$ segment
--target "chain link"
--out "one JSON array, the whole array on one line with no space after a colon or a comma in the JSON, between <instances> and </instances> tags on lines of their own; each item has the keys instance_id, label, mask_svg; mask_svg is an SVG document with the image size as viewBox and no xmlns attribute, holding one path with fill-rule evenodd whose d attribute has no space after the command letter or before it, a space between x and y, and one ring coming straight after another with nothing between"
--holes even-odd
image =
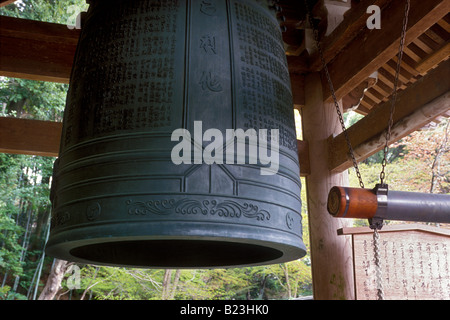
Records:
<instances>
[{"instance_id":1,"label":"chain link","mask_svg":"<svg viewBox=\"0 0 450 320\"><path fill-rule=\"evenodd\" d=\"M399 46L395 76L389 116L388 126L385 137L386 141L383 150L384 154L382 162L382 169L380 174L381 186L385 186L385 168L387 164L387 155L389 151L389 142L391 138L391 131L393 124L393 117L395 110L395 106L397 95L397 90L406 35L410 5L410 0L406 0L406 2L401 37ZM319 32L315 25L307 0L304 1L308 17L310 26L313 30L313 34L323 68L331 93L339 119L346 141L351 159L361 188L365 188L349 137L347 131L331 79L323 53L319 39ZM380 238L377 227L375 226L373 236L374 255L376 274L377 296L378 300L384 300L384 295L381 260L380 249Z\"/></svg>"},{"instance_id":2,"label":"chain link","mask_svg":"<svg viewBox=\"0 0 450 320\"><path fill-rule=\"evenodd\" d=\"M354 153L353 148L350 141L343 117L335 92L328 69L326 62L324 58L323 51L319 39L319 31L315 26L311 11L308 4L307 0L304 1L306 7L309 24L312 29L315 42L320 58L323 68L331 93L342 130L344 134L347 145L349 150L349 154L359 182L360 187L364 189L364 185L360 171Z\"/></svg>"},{"instance_id":3,"label":"chain link","mask_svg":"<svg viewBox=\"0 0 450 320\"><path fill-rule=\"evenodd\" d=\"M401 65L403 54L406 35L407 26L410 7L410 0L406 0L405 10L402 29L401 37L399 46L395 76L389 116L388 127L385 136L385 145L383 149L383 154L384 152L382 163L381 162L382 168L380 174L380 181L381 185L384 185L385 177L385 168L387 164L387 157L389 150L389 142L391 138L391 129L393 125L393 117L395 110L395 105L397 97L397 90Z\"/></svg>"},{"instance_id":4,"label":"chain link","mask_svg":"<svg viewBox=\"0 0 450 320\"><path fill-rule=\"evenodd\" d=\"M380 247L380 237L377 229L374 229L373 238L374 255L376 274L377 296L378 300L384 300L384 291L383 287L382 268L381 262Z\"/></svg>"},{"instance_id":5,"label":"chain link","mask_svg":"<svg viewBox=\"0 0 450 320\"><path fill-rule=\"evenodd\" d=\"M385 145L383 149L383 153L382 168L380 174L380 185L385 187L385 170L387 163L387 157L389 150L389 142L391 138L391 131L393 124L393 116L395 112L395 105L397 97L397 91L404 48L410 7L410 0L406 0L402 29L398 53L396 66L394 83L389 116L388 127L385 136ZM373 238L374 250L374 256L376 272L377 296L378 300L384 300L384 295L381 260L380 253L380 236L379 238L378 228L374 228Z\"/></svg>"}]
</instances>

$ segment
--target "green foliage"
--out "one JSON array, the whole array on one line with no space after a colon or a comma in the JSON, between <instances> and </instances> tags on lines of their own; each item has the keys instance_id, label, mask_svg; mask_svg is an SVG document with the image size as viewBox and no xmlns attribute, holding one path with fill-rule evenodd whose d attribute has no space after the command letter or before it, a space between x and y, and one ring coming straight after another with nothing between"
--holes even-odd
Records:
<instances>
[{"instance_id":1,"label":"green foliage","mask_svg":"<svg viewBox=\"0 0 450 320\"><path fill-rule=\"evenodd\" d=\"M89 287L95 299L104 300L128 300L143 299L147 300L152 298L151 294L153 289L151 282L146 282L146 276L140 275L138 271L129 270L125 268L118 268L104 267L96 268L92 266L87 266L82 269L81 288L85 290Z\"/></svg>"},{"instance_id":2,"label":"green foliage","mask_svg":"<svg viewBox=\"0 0 450 320\"><path fill-rule=\"evenodd\" d=\"M0 105L4 105L0 112L0 116L8 116L27 117L35 119L61 121L63 112L68 85L48 82L19 79L13 79L0 77ZM0 15L29 19L62 24L69 24L73 25L76 16L79 12L87 10L88 6L84 0L68 0L64 1L54 0L22 0L10 5L0 8Z\"/></svg>"},{"instance_id":3,"label":"green foliage","mask_svg":"<svg viewBox=\"0 0 450 320\"><path fill-rule=\"evenodd\" d=\"M45 239L43 239L45 226L48 222L50 209L49 192L50 180L54 158L6 154L0 154L0 270L3 290L9 287L4 284L10 282L8 297L12 299L20 299L31 284L31 280L36 268L36 258L41 255ZM64 84L0 77L0 116L28 118L44 120L61 121L68 86ZM59 1L25 0L15 5L8 5L0 9L0 14L16 17L60 23L67 20L68 14L66 10L67 2ZM80 4L85 1L75 1Z\"/></svg>"},{"instance_id":4,"label":"green foliage","mask_svg":"<svg viewBox=\"0 0 450 320\"><path fill-rule=\"evenodd\" d=\"M386 173L386 181L391 189L401 191L429 192L434 171L437 171L433 167L437 156L440 152L439 188L434 193L449 193L450 189L450 143L445 144L445 141L450 139L449 134L449 128L447 124L449 120L445 120L436 127L431 130L424 130L415 132L396 143L391 146L385 173ZM372 188L380 181L381 161L383 154L381 150L374 158L379 160L361 163L359 166L363 180L367 188ZM349 175L350 186L358 187L359 183L353 169L350 169L350 177Z\"/></svg>"},{"instance_id":5,"label":"green foliage","mask_svg":"<svg viewBox=\"0 0 450 320\"><path fill-rule=\"evenodd\" d=\"M0 273L3 287L6 282L12 289L8 293L8 297L12 299L23 298L31 284L31 280L36 269L36 258L41 255L44 244L44 231L48 221L50 209L49 194L49 184L53 159L49 158L7 154L0 154L0 260Z\"/></svg>"},{"instance_id":6,"label":"green foliage","mask_svg":"<svg viewBox=\"0 0 450 320\"><path fill-rule=\"evenodd\" d=\"M4 287L0 287L0 300L27 300L27 297L19 293L18 293L11 291L11 287L9 286L2 286Z\"/></svg>"},{"instance_id":7,"label":"green foliage","mask_svg":"<svg viewBox=\"0 0 450 320\"><path fill-rule=\"evenodd\" d=\"M388 163L385 170L386 178L386 182L391 190L412 192L437 193L448 194L450 191L450 141L449 119L443 121L434 128L417 131L390 146L389 150ZM369 160L359 164L359 168L366 188L373 188L376 184L380 182L381 161L383 157L383 152L381 151ZM350 169L349 181L351 187L359 187L359 182L353 169ZM368 225L366 220L355 220L354 226Z\"/></svg>"},{"instance_id":8,"label":"green foliage","mask_svg":"<svg viewBox=\"0 0 450 320\"><path fill-rule=\"evenodd\" d=\"M71 289L68 273L62 283L61 299L136 300L165 299L237 299L286 299L312 294L312 281L309 254L303 258L289 263L255 267L222 269L174 270L169 272L165 270L99 267L87 265L81 267L80 288ZM50 211L49 190L54 158L0 154L0 282L0 299L26 299L35 284L33 279L45 242L45 231L48 224ZM415 133L390 147L386 171L387 181L392 189L399 190L429 192L431 180L436 177L436 192L445 193L450 192L450 156L446 146L441 145L449 129L444 122L433 130ZM9 116L56 121L61 121L68 85L0 77L0 116ZM60 1L56 0L24 0L16 5L10 5L0 9L2 15L66 24L73 24L75 12L70 5L75 5L79 12L86 9L85 0ZM372 187L379 182L382 154L378 153L359 165L366 187ZM303 240L309 252L309 236L306 199L306 192L302 189ZM358 114L345 114L346 127L361 119ZM349 183L355 187L359 185L352 169ZM52 259L46 259L46 273L50 270ZM441 154L438 167L435 160ZM366 221L359 221L355 224L366 224Z\"/></svg>"},{"instance_id":9,"label":"green foliage","mask_svg":"<svg viewBox=\"0 0 450 320\"><path fill-rule=\"evenodd\" d=\"M2 244L0 251L0 272L4 273L8 272L14 276L23 274L22 264L19 258L20 258L21 247L18 243L19 237L23 232L23 228L17 226L13 219L7 216L7 212L0 207L0 244Z\"/></svg>"},{"instance_id":10,"label":"green foliage","mask_svg":"<svg viewBox=\"0 0 450 320\"><path fill-rule=\"evenodd\" d=\"M49 189L53 158L0 154L0 271L6 284L2 286L0 295L12 299L23 298L33 285L33 276L44 245L44 230L48 220L50 208ZM173 299L254 299L287 297L295 293L301 294L301 287L311 287L310 277L298 278L296 274L289 277L289 287L283 284L286 269L289 274L297 271L299 263L307 270L308 266L302 262L292 262L283 268L279 266L206 270L184 270L172 273L169 285ZM73 297L88 299L163 299L163 290L164 270L150 270L85 266L81 270L81 288L70 291ZM68 85L0 77L0 116L16 117L56 121L61 121ZM15 17L64 24L73 24L77 13L86 9L85 0L60 1L56 0L24 0L0 9L0 14ZM67 275L62 284L64 292L69 292ZM19 286L13 289L16 277L20 277ZM288 287L294 288L290 294L285 291ZM302 213L306 216L305 205ZM306 198L303 191L302 198Z\"/></svg>"},{"instance_id":11,"label":"green foliage","mask_svg":"<svg viewBox=\"0 0 450 320\"><path fill-rule=\"evenodd\" d=\"M255 267L220 269L214 269L172 270L169 283L164 284L164 278L166 270L154 269L141 269L83 266L81 270L81 288L76 290L76 297L71 296L75 299L122 300L157 300L164 299L163 294L165 284L172 295L169 299L186 300L211 300L274 299L284 299L311 294L311 280L310 267L299 260L284 264ZM63 291L69 292L66 281L62 281Z\"/></svg>"},{"instance_id":12,"label":"green foliage","mask_svg":"<svg viewBox=\"0 0 450 320\"><path fill-rule=\"evenodd\" d=\"M0 116L6 116L26 118L30 118L40 120L46 120L61 121L65 103L65 99L68 86L64 84L59 84L47 82L8 78L0 77L0 105L4 105L0 112Z\"/></svg>"},{"instance_id":13,"label":"green foliage","mask_svg":"<svg viewBox=\"0 0 450 320\"><path fill-rule=\"evenodd\" d=\"M88 6L84 0L67 0L63 1L57 0L22 0L12 5L6 6L0 9L0 14L3 15L47 22L65 24L72 24L73 26L74 15L81 11L86 11Z\"/></svg>"},{"instance_id":14,"label":"green foliage","mask_svg":"<svg viewBox=\"0 0 450 320\"><path fill-rule=\"evenodd\" d=\"M343 114L344 121L346 128L350 127L364 117L362 115L352 111L349 112L347 112Z\"/></svg>"}]
</instances>

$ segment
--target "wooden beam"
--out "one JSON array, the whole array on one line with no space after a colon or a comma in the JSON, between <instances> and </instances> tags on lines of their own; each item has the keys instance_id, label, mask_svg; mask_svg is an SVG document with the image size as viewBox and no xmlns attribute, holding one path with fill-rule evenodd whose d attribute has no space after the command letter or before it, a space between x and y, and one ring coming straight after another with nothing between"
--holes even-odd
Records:
<instances>
[{"instance_id":1,"label":"wooden beam","mask_svg":"<svg viewBox=\"0 0 450 320\"><path fill-rule=\"evenodd\" d=\"M291 74L290 77L293 99L294 108L299 109L304 106L305 102L305 95L304 88L305 82L304 84L305 79L304 75L298 74Z\"/></svg>"},{"instance_id":2,"label":"wooden beam","mask_svg":"<svg viewBox=\"0 0 450 320\"><path fill-rule=\"evenodd\" d=\"M428 56L423 60L416 65L415 68L418 71L423 74L424 73L443 60L448 58L450 55L450 42L447 42L441 47L437 50Z\"/></svg>"},{"instance_id":3,"label":"wooden beam","mask_svg":"<svg viewBox=\"0 0 450 320\"><path fill-rule=\"evenodd\" d=\"M290 75L291 74L305 74L309 72L309 68L307 58L303 56L296 56L288 55L286 56Z\"/></svg>"},{"instance_id":4,"label":"wooden beam","mask_svg":"<svg viewBox=\"0 0 450 320\"><path fill-rule=\"evenodd\" d=\"M307 141L301 140L297 140L298 154L299 161L300 167L300 175L301 177L305 177L311 174L310 162L309 155L309 144Z\"/></svg>"},{"instance_id":5,"label":"wooden beam","mask_svg":"<svg viewBox=\"0 0 450 320\"><path fill-rule=\"evenodd\" d=\"M391 129L391 141L393 142L401 139L411 133L423 127L432 120L444 114L449 110L450 102L450 91L428 103L421 108L397 122ZM385 130L376 136L366 141L362 144L356 147L354 150L355 157L360 161L383 149L385 144L385 140L386 130Z\"/></svg>"},{"instance_id":6,"label":"wooden beam","mask_svg":"<svg viewBox=\"0 0 450 320\"><path fill-rule=\"evenodd\" d=\"M381 11L381 29L376 29L370 30L366 28L357 36L328 64L328 68L338 100L342 98L383 65L397 54L402 27L405 5L405 1L392 1ZM411 0L406 39L406 45L414 40L434 24L445 16L450 11L450 1L446 0ZM322 82L324 89L324 99L329 102L332 99L331 92L325 77L322 75Z\"/></svg>"},{"instance_id":7,"label":"wooden beam","mask_svg":"<svg viewBox=\"0 0 450 320\"><path fill-rule=\"evenodd\" d=\"M0 56L0 75L3 76L64 83L68 83L80 32L79 30L69 29L65 25L8 17L0 16ZM304 105L304 73L307 69L306 60L301 57L287 57L291 74L291 81L295 107L299 108Z\"/></svg>"},{"instance_id":8,"label":"wooden beam","mask_svg":"<svg viewBox=\"0 0 450 320\"><path fill-rule=\"evenodd\" d=\"M0 75L3 76L65 83L69 82L72 66L80 31L76 29L68 29L66 25L57 24L2 16L0 16Z\"/></svg>"},{"instance_id":9,"label":"wooden beam","mask_svg":"<svg viewBox=\"0 0 450 320\"><path fill-rule=\"evenodd\" d=\"M353 1L351 10L347 11L344 16L344 20L335 28L331 34L323 38L321 42L325 62L328 63L345 47L366 27L366 22L370 14L367 14L367 8L372 5L376 5L382 8L391 0L362 0L357 3ZM309 61L309 71L320 71L322 68L322 63L317 51L310 56Z\"/></svg>"},{"instance_id":10,"label":"wooden beam","mask_svg":"<svg viewBox=\"0 0 450 320\"><path fill-rule=\"evenodd\" d=\"M19 118L12 118L0 117L0 152L5 153L24 154L31 155L50 156L54 157L58 156L60 143L60 138L62 130L62 123L56 122L32 120Z\"/></svg>"},{"instance_id":11,"label":"wooden beam","mask_svg":"<svg viewBox=\"0 0 450 320\"><path fill-rule=\"evenodd\" d=\"M1 7L14 3L16 0L0 0L0 7Z\"/></svg>"},{"instance_id":12,"label":"wooden beam","mask_svg":"<svg viewBox=\"0 0 450 320\"><path fill-rule=\"evenodd\" d=\"M448 97L447 93L450 89L450 81L448 76L450 73L450 60L443 62L435 69L431 71L425 76L419 79L404 90L398 93L394 116L394 125L398 128L396 133L392 136L391 143L416 130L431 120L435 117L448 111L449 107L448 99L444 100L438 99L440 97ZM376 152L382 149L383 145L380 141L382 141L383 133L387 126L391 101L388 101L376 106L372 112L352 126L347 129L350 140L357 157L357 161L361 161ZM340 172L352 166L349 156L349 153L344 134L340 133L338 136L329 139L329 169L334 172Z\"/></svg>"},{"instance_id":13,"label":"wooden beam","mask_svg":"<svg viewBox=\"0 0 450 320\"><path fill-rule=\"evenodd\" d=\"M0 16L0 45L2 49L0 52L0 75L4 76L65 83L69 82L70 74L78 40L80 31L75 29L68 29L66 25L8 17L4 16ZM301 82L302 74L306 73L308 69L306 58L302 57L287 56L290 74ZM302 90L295 92L294 97L297 105L302 106L304 103L304 98Z\"/></svg>"},{"instance_id":14,"label":"wooden beam","mask_svg":"<svg viewBox=\"0 0 450 320\"><path fill-rule=\"evenodd\" d=\"M62 123L58 122L32 120L19 118L0 117L0 153L8 153L34 155L58 157L59 152L60 140L62 129ZM298 151L300 166L300 174L303 178L311 173L309 159L309 146L307 141L297 140Z\"/></svg>"},{"instance_id":15,"label":"wooden beam","mask_svg":"<svg viewBox=\"0 0 450 320\"><path fill-rule=\"evenodd\" d=\"M348 177L347 172L337 173L332 173L328 170L326 141L329 135L340 131L339 121L333 104L323 102L321 81L318 72L307 75L305 83L305 106L302 110L303 135L309 143L309 156L311 160L311 174L305 177L306 183L309 228L310 232L310 246L312 269L314 300L350 300L354 299L354 295L351 240L347 238L338 236L336 230L350 226L353 222L349 219L334 218L327 212L327 199L329 190L335 185L348 186Z\"/></svg>"}]
</instances>

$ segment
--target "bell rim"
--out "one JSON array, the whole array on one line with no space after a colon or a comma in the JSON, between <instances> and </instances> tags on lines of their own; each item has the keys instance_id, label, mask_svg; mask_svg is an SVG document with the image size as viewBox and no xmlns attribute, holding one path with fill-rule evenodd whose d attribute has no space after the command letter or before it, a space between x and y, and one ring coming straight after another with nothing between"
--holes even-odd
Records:
<instances>
[{"instance_id":1,"label":"bell rim","mask_svg":"<svg viewBox=\"0 0 450 320\"><path fill-rule=\"evenodd\" d=\"M287 262L300 259L306 255L306 248L301 237L278 230L272 230L269 239L266 232L260 228L238 225L220 231L220 225L213 228L203 229L203 224L181 222L174 226L171 222L172 229L158 233L149 234L149 227L144 223L133 227L127 226L128 234L118 235L119 229L115 226L103 226L101 233L92 226L83 228L66 230L50 236L46 249L46 254L64 260L80 263L118 267L127 267L165 269L200 269L246 267L267 265ZM148 254L134 257L135 262L118 261L130 255L134 248L139 252ZM101 258L102 254L109 250L112 257L116 251L119 257L117 261L112 261L107 258ZM171 251L177 256L167 258ZM195 250L205 249L202 255ZM155 256L154 263L147 257ZM91 255L98 259L91 259ZM236 262L239 258L242 262ZM207 261L203 262L202 257Z\"/></svg>"}]
</instances>

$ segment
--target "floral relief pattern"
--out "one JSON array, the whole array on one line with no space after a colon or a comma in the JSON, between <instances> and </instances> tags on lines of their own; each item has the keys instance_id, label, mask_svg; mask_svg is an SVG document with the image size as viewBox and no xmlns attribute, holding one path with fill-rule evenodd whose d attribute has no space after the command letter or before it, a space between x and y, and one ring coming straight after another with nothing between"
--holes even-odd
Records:
<instances>
[{"instance_id":1,"label":"floral relief pattern","mask_svg":"<svg viewBox=\"0 0 450 320\"><path fill-rule=\"evenodd\" d=\"M268 211L259 209L257 205L246 203L240 203L230 200L225 200L221 202L214 200L204 200L202 201L190 199L182 199L180 200L171 199L167 200L152 200L143 202L141 201L134 202L129 199L126 203L128 207L128 214L135 215L147 215L151 214L160 215L179 214L188 215L192 214L215 215L222 217L239 218L244 217L258 220L259 221L270 220L270 214Z\"/></svg>"}]
</instances>

